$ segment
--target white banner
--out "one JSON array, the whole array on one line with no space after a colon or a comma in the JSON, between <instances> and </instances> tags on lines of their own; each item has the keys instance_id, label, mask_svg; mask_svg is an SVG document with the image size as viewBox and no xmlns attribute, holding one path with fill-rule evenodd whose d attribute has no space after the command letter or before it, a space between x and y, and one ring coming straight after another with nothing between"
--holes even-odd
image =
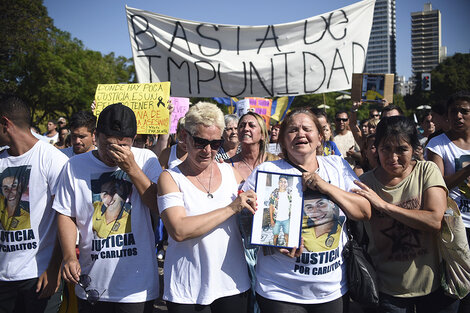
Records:
<instances>
[{"instance_id":1,"label":"white banner","mask_svg":"<svg viewBox=\"0 0 470 313\"><path fill-rule=\"evenodd\" d=\"M311 18L286 24L259 26L245 26L221 25L177 19L142 10L126 7L131 44L138 82L142 83L171 81L171 95L182 97L267 97L308 94L351 89L352 73L359 73L363 71L372 22L375 0L364 0L349 6Z\"/></svg>"}]
</instances>

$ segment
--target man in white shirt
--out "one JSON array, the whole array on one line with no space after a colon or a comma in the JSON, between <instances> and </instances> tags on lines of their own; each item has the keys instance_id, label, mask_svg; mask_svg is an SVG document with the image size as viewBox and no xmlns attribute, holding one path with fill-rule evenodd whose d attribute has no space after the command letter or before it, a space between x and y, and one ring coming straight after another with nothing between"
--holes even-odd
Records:
<instances>
[{"instance_id":1,"label":"man in white shirt","mask_svg":"<svg viewBox=\"0 0 470 313\"><path fill-rule=\"evenodd\" d=\"M57 239L56 213L51 209L59 174L68 158L51 145L34 137L30 131L31 117L29 107L20 99L13 96L6 96L0 100L0 146L5 145L10 147L0 153L0 175L2 186L2 192L0 196L0 312L58 312L61 295L59 290L60 278L59 274L61 257Z\"/></svg>"},{"instance_id":2,"label":"man in white shirt","mask_svg":"<svg viewBox=\"0 0 470 313\"><path fill-rule=\"evenodd\" d=\"M341 154L348 163L353 167L355 164L354 157L353 159L354 154L360 150L360 149L355 140L353 134L349 129L349 117L347 112L343 111L336 112L335 121L335 135L333 140L337 146Z\"/></svg>"},{"instance_id":3,"label":"man in white shirt","mask_svg":"<svg viewBox=\"0 0 470 313\"><path fill-rule=\"evenodd\" d=\"M154 250L154 236L149 210L157 210L156 199L156 182L162 170L154 153L149 150L132 147L137 129L136 117L131 109L119 103L108 106L100 113L96 130L97 149L70 158L61 175L61 181L53 207L59 213L58 222L59 236L64 257L62 273L66 281L76 284L76 292L80 312L129 312L144 313L153 311L153 303L159 293L158 268ZM81 256L78 261L75 251L76 235L76 226L80 234L79 247Z\"/></svg>"}]
</instances>

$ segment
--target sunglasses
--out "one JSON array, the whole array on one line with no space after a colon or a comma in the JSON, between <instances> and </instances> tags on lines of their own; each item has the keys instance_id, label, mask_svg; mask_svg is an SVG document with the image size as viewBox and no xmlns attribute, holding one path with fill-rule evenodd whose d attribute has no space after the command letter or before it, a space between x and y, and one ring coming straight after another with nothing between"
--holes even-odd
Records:
<instances>
[{"instance_id":1,"label":"sunglasses","mask_svg":"<svg viewBox=\"0 0 470 313\"><path fill-rule=\"evenodd\" d=\"M86 299L91 305L95 305L97 303L101 296L106 290L106 288L101 294L95 289L87 289L89 286L91 282L91 277L85 274L81 275L80 274L78 285L85 291Z\"/></svg>"},{"instance_id":2,"label":"sunglasses","mask_svg":"<svg viewBox=\"0 0 470 313\"><path fill-rule=\"evenodd\" d=\"M371 114L371 116L375 117L379 117L381 115L379 114Z\"/></svg>"},{"instance_id":3,"label":"sunglasses","mask_svg":"<svg viewBox=\"0 0 470 313\"><path fill-rule=\"evenodd\" d=\"M336 118L337 123L338 122L342 121L343 122L347 122L348 120L348 118Z\"/></svg>"},{"instance_id":4,"label":"sunglasses","mask_svg":"<svg viewBox=\"0 0 470 313\"><path fill-rule=\"evenodd\" d=\"M203 149L208 145L210 145L211 149L214 150L219 150L223 142L223 139L211 140L211 141L206 139L194 136L190 135L193 139L195 148L198 149Z\"/></svg>"}]
</instances>

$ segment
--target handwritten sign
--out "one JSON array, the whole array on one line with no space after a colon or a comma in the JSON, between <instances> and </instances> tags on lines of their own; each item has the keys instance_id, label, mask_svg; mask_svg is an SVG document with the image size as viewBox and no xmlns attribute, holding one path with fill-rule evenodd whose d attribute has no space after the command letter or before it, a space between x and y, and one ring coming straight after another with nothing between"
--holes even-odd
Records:
<instances>
[{"instance_id":1,"label":"handwritten sign","mask_svg":"<svg viewBox=\"0 0 470 313\"><path fill-rule=\"evenodd\" d=\"M271 99L259 98L254 98L248 97L244 99L249 101L249 110L253 111L258 114L262 116L266 123L266 125L269 129L270 116L271 112L272 101Z\"/></svg>"},{"instance_id":2,"label":"handwritten sign","mask_svg":"<svg viewBox=\"0 0 470 313\"><path fill-rule=\"evenodd\" d=\"M173 111L171 115L170 130L170 134L172 134L176 133L177 129L177 124L180 118L185 116L189 109L189 105L190 103L189 98L177 97L170 97L170 100L174 107Z\"/></svg>"},{"instance_id":3,"label":"handwritten sign","mask_svg":"<svg viewBox=\"0 0 470 313\"><path fill-rule=\"evenodd\" d=\"M166 134L169 130L169 111L167 107L170 93L170 82L162 83L130 84L98 84L95 95L96 107L94 113L97 117L105 107L111 104L120 102L133 110L136 116L137 122L137 134Z\"/></svg>"},{"instance_id":4,"label":"handwritten sign","mask_svg":"<svg viewBox=\"0 0 470 313\"><path fill-rule=\"evenodd\" d=\"M127 18L131 44L138 81L142 83L165 81L171 81L173 95L190 97L269 97L329 92L351 88L352 74L363 72L374 11L375 0L365 0L334 11L295 22L275 25L253 26L222 25L190 21L170 17L134 8L126 7Z\"/></svg>"}]
</instances>

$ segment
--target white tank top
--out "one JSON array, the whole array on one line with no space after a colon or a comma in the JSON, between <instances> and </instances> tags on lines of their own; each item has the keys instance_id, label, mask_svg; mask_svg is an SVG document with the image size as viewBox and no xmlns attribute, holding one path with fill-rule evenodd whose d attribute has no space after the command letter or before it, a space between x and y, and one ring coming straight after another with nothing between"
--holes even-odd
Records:
<instances>
[{"instance_id":1,"label":"white tank top","mask_svg":"<svg viewBox=\"0 0 470 313\"><path fill-rule=\"evenodd\" d=\"M219 298L241 293L251 288L240 233L237 222L236 216L232 216L217 227L202 236L181 242L177 242L169 237L164 269L164 300L184 304L198 304L207 305ZM212 193L214 197L209 199L206 192L202 191L192 184L180 171L178 167L167 170L171 175L182 193L187 216L200 215L223 207L229 204L236 198L238 187L232 167L226 163L216 163L221 172L222 184Z\"/></svg>"},{"instance_id":2,"label":"white tank top","mask_svg":"<svg viewBox=\"0 0 470 313\"><path fill-rule=\"evenodd\" d=\"M182 163L182 159L181 161L177 156L177 144L176 144L170 147L170 153L168 163L168 168L170 169L175 167Z\"/></svg>"}]
</instances>

